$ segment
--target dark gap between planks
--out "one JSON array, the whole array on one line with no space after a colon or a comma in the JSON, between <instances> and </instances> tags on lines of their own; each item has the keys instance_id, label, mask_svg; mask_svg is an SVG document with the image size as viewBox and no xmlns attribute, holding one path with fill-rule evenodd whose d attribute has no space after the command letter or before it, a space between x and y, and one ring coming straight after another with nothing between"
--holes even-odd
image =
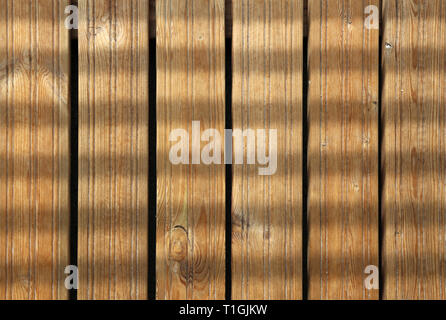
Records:
<instances>
[{"instance_id":1,"label":"dark gap between planks","mask_svg":"<svg viewBox=\"0 0 446 320\"><path fill-rule=\"evenodd\" d=\"M69 187L70 193L70 223L69 240L70 242L69 257L70 264L77 266L78 262L77 254L78 252L78 109L78 86L79 82L78 73L78 41L77 37L72 37L70 43L70 91L71 108L70 112L71 117L70 130L70 183ZM69 300L77 300L77 290L71 289L73 290L69 290ZM69 33L77 33L77 30L72 29Z\"/></svg>"},{"instance_id":2,"label":"dark gap between planks","mask_svg":"<svg viewBox=\"0 0 446 320\"><path fill-rule=\"evenodd\" d=\"M232 164L226 164L225 167L225 223L225 300L231 300L232 288L232 274L231 270L232 254L232 249L231 245L232 241L232 170ZM226 38L225 55L226 55L225 72L225 93L226 97L225 112L225 129L233 129L232 114L232 38Z\"/></svg>"},{"instance_id":3,"label":"dark gap between planks","mask_svg":"<svg viewBox=\"0 0 446 320\"><path fill-rule=\"evenodd\" d=\"M149 152L148 190L149 191L148 200L149 205L148 214L148 276L148 300L156 300L156 219L157 197L156 154L157 145L156 144L156 94L156 39L150 39L149 44L149 126L149 144L148 148Z\"/></svg>"},{"instance_id":4,"label":"dark gap between planks","mask_svg":"<svg viewBox=\"0 0 446 320\"><path fill-rule=\"evenodd\" d=\"M302 103L302 178L302 300L308 300L308 272L307 268L308 248L308 216L307 218L308 210L308 173L307 168L308 146L309 127L308 124L308 81L309 81L307 57L308 49L308 37L303 37L303 60Z\"/></svg>"}]
</instances>

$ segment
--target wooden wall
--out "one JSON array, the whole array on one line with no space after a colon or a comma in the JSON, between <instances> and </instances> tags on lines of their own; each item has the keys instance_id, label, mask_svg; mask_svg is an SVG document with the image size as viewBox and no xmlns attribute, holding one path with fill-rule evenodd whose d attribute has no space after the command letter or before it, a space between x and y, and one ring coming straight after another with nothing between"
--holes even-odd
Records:
<instances>
[{"instance_id":1,"label":"wooden wall","mask_svg":"<svg viewBox=\"0 0 446 320\"><path fill-rule=\"evenodd\" d=\"M69 217L70 213L69 182L70 101L69 96L70 63L69 58L69 34L63 23L65 19L63 10L69 1L49 1L1 0L0 5L0 108L0 281L0 299L65 299L69 297L64 285L64 269L69 263Z\"/></svg>"},{"instance_id":2,"label":"wooden wall","mask_svg":"<svg viewBox=\"0 0 446 320\"><path fill-rule=\"evenodd\" d=\"M445 299L446 161L446 2L439 0L81 0L0 0L0 299L69 299L65 283L65 267L74 263L79 269L79 288L71 297L82 299L320 299ZM203 161L200 153L204 149L223 162L229 149L216 141L229 143L232 137L224 135L224 128L245 130L249 141L249 130L265 130L265 150L244 149L243 163L236 162L236 138L233 143L232 165ZM70 31L64 26L69 3L79 7L79 29ZM277 167L271 175L260 174L266 165L258 157L271 155L277 150ZM369 266L380 269L380 289L366 288ZM186 151L182 165L171 162L172 146ZM380 13L378 28L370 28L370 13ZM277 144L267 144L277 135Z\"/></svg>"}]
</instances>

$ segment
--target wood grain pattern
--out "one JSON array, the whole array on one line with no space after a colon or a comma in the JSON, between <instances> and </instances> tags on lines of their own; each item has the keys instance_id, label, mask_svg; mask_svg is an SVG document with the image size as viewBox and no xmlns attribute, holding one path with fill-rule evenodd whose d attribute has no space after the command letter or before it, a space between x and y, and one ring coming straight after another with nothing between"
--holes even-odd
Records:
<instances>
[{"instance_id":1,"label":"wood grain pattern","mask_svg":"<svg viewBox=\"0 0 446 320\"><path fill-rule=\"evenodd\" d=\"M225 0L225 4L226 8L225 17L226 38L230 38L232 34L232 12L231 8L233 0ZM156 0L149 0L150 12L149 11L150 17L150 39L154 39L156 35L156 28L152 28L152 26L156 26L156 9L155 11L156 4ZM304 18L304 35L307 36L308 34L308 29ZM304 0L304 17L305 19L307 8L307 0ZM77 37L77 33L72 33L71 36L75 38ZM77 0L72 0L73 4L77 5Z\"/></svg>"},{"instance_id":2,"label":"wood grain pattern","mask_svg":"<svg viewBox=\"0 0 446 320\"><path fill-rule=\"evenodd\" d=\"M377 299L379 290L368 290L364 287L365 269L368 265L378 266L378 80L379 30L368 30L364 25L365 9L368 5L378 6L379 1L317 0L309 2L309 95L308 99L309 133L308 172L309 176L308 223L309 240L308 259L309 299Z\"/></svg>"},{"instance_id":3,"label":"wood grain pattern","mask_svg":"<svg viewBox=\"0 0 446 320\"><path fill-rule=\"evenodd\" d=\"M64 9L67 1L46 1L0 0L0 7L0 211L0 299L68 299L68 293L64 286L64 268L68 265L69 237L69 104L68 96L69 54L68 32L64 26Z\"/></svg>"},{"instance_id":4,"label":"wood grain pattern","mask_svg":"<svg viewBox=\"0 0 446 320\"><path fill-rule=\"evenodd\" d=\"M177 141L169 142L169 136L172 131L181 128L187 131L190 150L192 150L192 121L200 121L200 132L196 135L199 140L205 130L213 128L223 137L225 118L225 73L224 0L196 0L192 1L160 0L156 2L157 30L157 220L156 253L157 299L223 299L225 295L225 167L221 164L185 164L173 165L169 159L170 149ZM216 144L214 152L224 152ZM187 159L192 163L189 151L185 151ZM201 148L206 145L202 141ZM216 141L214 136L211 141Z\"/></svg>"},{"instance_id":5,"label":"wood grain pattern","mask_svg":"<svg viewBox=\"0 0 446 320\"><path fill-rule=\"evenodd\" d=\"M268 167L259 163L259 157L256 165L248 164L246 157L248 146L245 142L245 164L233 164L232 221L232 299L302 299L301 251L302 245L302 124L303 0L237 0L232 2L233 8L233 102L232 109L234 129L251 130L266 129L266 156L271 156L274 151L269 146L273 137L268 130L277 130L277 141L272 140L277 150L277 170L271 175L259 175L259 168ZM257 153L263 154L256 144ZM257 135L257 144L261 137Z\"/></svg>"},{"instance_id":6,"label":"wood grain pattern","mask_svg":"<svg viewBox=\"0 0 446 320\"><path fill-rule=\"evenodd\" d=\"M148 107L148 0L79 0L80 19L79 38L79 243L78 252L80 285L78 299L147 299L148 254L147 250L148 240Z\"/></svg>"},{"instance_id":7,"label":"wood grain pattern","mask_svg":"<svg viewBox=\"0 0 446 320\"><path fill-rule=\"evenodd\" d=\"M446 126L446 54L445 50L446 38L446 2L441 0L405 1L384 0L383 12L384 34L382 51L383 65L383 99L382 107L383 141L382 163L384 184L382 213L383 235L382 271L384 284L383 295L385 299L446 299L445 278L445 227L446 197Z\"/></svg>"}]
</instances>

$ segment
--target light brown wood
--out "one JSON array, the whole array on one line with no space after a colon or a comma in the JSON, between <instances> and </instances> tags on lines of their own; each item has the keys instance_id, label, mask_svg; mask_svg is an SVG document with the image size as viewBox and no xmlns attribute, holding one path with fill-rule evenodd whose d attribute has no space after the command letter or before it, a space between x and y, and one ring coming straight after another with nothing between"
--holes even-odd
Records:
<instances>
[{"instance_id":1,"label":"light brown wood","mask_svg":"<svg viewBox=\"0 0 446 320\"><path fill-rule=\"evenodd\" d=\"M156 255L157 299L225 299L225 168L223 164L184 164L174 165L169 158L170 149L179 141L169 141L169 136L174 129L185 129L189 137L189 150L184 152L191 163L192 137L192 121L200 121L200 137L205 130L213 128L223 137L225 118L225 71L224 0L196 0L192 1L158 0L156 4L157 30L157 218ZM203 149L207 143L201 142ZM223 145L220 150L223 157ZM216 144L215 151L219 149Z\"/></svg>"},{"instance_id":2,"label":"light brown wood","mask_svg":"<svg viewBox=\"0 0 446 320\"><path fill-rule=\"evenodd\" d=\"M148 0L79 0L80 27L79 32L79 230L78 252L80 285L78 299L147 299L148 253L148 109Z\"/></svg>"},{"instance_id":3,"label":"light brown wood","mask_svg":"<svg viewBox=\"0 0 446 320\"><path fill-rule=\"evenodd\" d=\"M231 38L232 34L232 12L231 8L233 0L225 0L225 4L226 8L225 17L226 38ZM155 8L156 0L149 0L150 10L150 31L149 29L151 39L155 39L156 35L156 12ZM307 0L303 0L304 4L304 35L307 36L308 34L308 29L307 24L305 20L307 7ZM77 33L74 32L70 35L74 38L77 38ZM77 6L77 0L73 0L73 4Z\"/></svg>"},{"instance_id":4,"label":"light brown wood","mask_svg":"<svg viewBox=\"0 0 446 320\"><path fill-rule=\"evenodd\" d=\"M383 275L383 299L446 299L445 278L445 253L446 169L446 111L446 2L441 0L405 1L383 0L384 33L382 50L383 84L382 116L383 130L383 141L382 162L384 187L382 207L383 249L382 257Z\"/></svg>"},{"instance_id":5,"label":"light brown wood","mask_svg":"<svg viewBox=\"0 0 446 320\"><path fill-rule=\"evenodd\" d=\"M271 142L277 149L277 170L270 171L268 175L259 175L259 168L269 167L260 163L257 155L255 165L247 163L248 142L244 142L244 164L233 164L232 221L232 299L302 299L302 228L302 128L303 0L234 0L233 4L233 99L232 103L233 129L251 130L266 129L266 156L271 156L275 151L269 147ZM277 141L273 140L269 130L277 130ZM262 152L256 143L256 153ZM257 142L261 139L257 132Z\"/></svg>"},{"instance_id":6,"label":"light brown wood","mask_svg":"<svg viewBox=\"0 0 446 320\"><path fill-rule=\"evenodd\" d=\"M365 28L365 7L372 5L379 6L379 1L322 0L309 2L309 44L308 48L309 84L308 110L309 122L308 175L309 182L308 207L308 228L309 236L308 257L309 299L378 299L378 290L367 290L363 283L367 275L363 272L368 265L378 266L378 81L379 31Z\"/></svg>"},{"instance_id":7,"label":"light brown wood","mask_svg":"<svg viewBox=\"0 0 446 320\"><path fill-rule=\"evenodd\" d=\"M64 285L64 269L69 263L69 122L70 115L68 86L69 76L69 37L64 25L64 11L67 1L46 1L0 0L0 188L0 299L68 299L68 293Z\"/></svg>"}]
</instances>

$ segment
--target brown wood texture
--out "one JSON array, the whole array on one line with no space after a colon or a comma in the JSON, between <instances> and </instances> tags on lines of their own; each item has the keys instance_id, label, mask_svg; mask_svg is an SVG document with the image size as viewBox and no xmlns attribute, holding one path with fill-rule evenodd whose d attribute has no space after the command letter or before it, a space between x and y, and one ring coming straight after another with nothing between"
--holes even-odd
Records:
<instances>
[{"instance_id":1,"label":"brown wood texture","mask_svg":"<svg viewBox=\"0 0 446 320\"><path fill-rule=\"evenodd\" d=\"M148 77L148 0L79 0L79 7L79 209L79 225L78 252L80 287L78 294L79 299L147 299L148 255Z\"/></svg>"},{"instance_id":2,"label":"brown wood texture","mask_svg":"<svg viewBox=\"0 0 446 320\"><path fill-rule=\"evenodd\" d=\"M46 1L0 0L0 9L0 188L0 299L68 299L68 293L64 286L64 268L68 265L69 239L69 119L70 114L68 89L69 71L69 37L64 25L64 9L67 1Z\"/></svg>"},{"instance_id":3,"label":"brown wood texture","mask_svg":"<svg viewBox=\"0 0 446 320\"><path fill-rule=\"evenodd\" d=\"M382 213L383 242L382 251L383 299L445 299L445 250L446 172L446 111L446 2L441 0L407 1L383 0L383 19L384 31L382 53L383 88L382 105L383 144L382 159L383 188Z\"/></svg>"},{"instance_id":4,"label":"brown wood texture","mask_svg":"<svg viewBox=\"0 0 446 320\"><path fill-rule=\"evenodd\" d=\"M225 0L226 11L225 12L225 20L226 38L230 38L232 34L232 9L231 11L232 4L232 0ZM156 4L156 0L149 0L150 12L149 10L150 18L150 38L153 39L156 37L156 9L155 11ZM307 0L303 0L304 8L304 18L306 17L307 4L308 4ZM304 35L307 36L308 34L308 29L304 19ZM77 33L71 33L72 38L77 38ZM77 6L77 0L73 0L72 3Z\"/></svg>"},{"instance_id":5,"label":"brown wood texture","mask_svg":"<svg viewBox=\"0 0 446 320\"><path fill-rule=\"evenodd\" d=\"M187 131L189 148L185 153L190 163L193 146L192 121L200 121L200 132L196 135L199 140L205 130L213 128L223 137L225 120L225 65L224 0L197 0L193 1L159 0L156 4L157 30L157 216L156 255L157 299L225 299L225 168L224 164L182 164L174 165L169 158L169 154L176 141L169 141L169 137L173 130L182 129ZM214 153L218 150L223 154L223 147L215 146ZM207 143L201 142L202 149ZM210 139L216 141L215 137Z\"/></svg>"},{"instance_id":6,"label":"brown wood texture","mask_svg":"<svg viewBox=\"0 0 446 320\"><path fill-rule=\"evenodd\" d=\"M277 170L261 176L258 169L268 167L259 163L258 156L255 165L247 163L248 137L244 143L244 164L233 164L232 219L232 299L302 299L302 228L302 129L303 1L297 0L237 0L232 2L233 8L233 99L232 103L233 129L251 130L266 129L266 156L271 157L275 150L270 147L271 140L277 150ZM277 141L273 140L269 130L277 130ZM256 152L261 153L258 143L261 139L257 132Z\"/></svg>"},{"instance_id":7,"label":"brown wood texture","mask_svg":"<svg viewBox=\"0 0 446 320\"><path fill-rule=\"evenodd\" d=\"M365 269L368 265L378 266L378 89L379 31L365 28L365 8L370 5L379 6L378 1L321 0L309 2L309 35L308 56L309 78L308 112L309 120L308 169L309 188L308 201L308 230L309 234L308 261L309 299L378 299L378 290L369 290L364 287Z\"/></svg>"}]
</instances>

